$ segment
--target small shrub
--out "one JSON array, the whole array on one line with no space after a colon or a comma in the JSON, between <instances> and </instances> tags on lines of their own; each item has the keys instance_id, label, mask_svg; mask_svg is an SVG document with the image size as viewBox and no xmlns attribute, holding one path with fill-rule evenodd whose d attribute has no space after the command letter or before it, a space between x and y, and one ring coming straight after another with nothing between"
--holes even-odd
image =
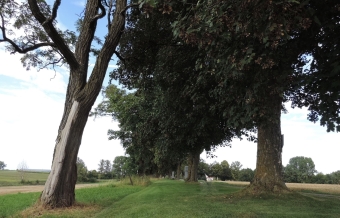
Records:
<instances>
[{"instance_id":1,"label":"small shrub","mask_svg":"<svg viewBox=\"0 0 340 218\"><path fill-rule=\"evenodd\" d=\"M147 186L151 184L150 178L147 176L139 176L133 175L135 176L131 176L131 179L133 183L133 185L142 186ZM123 177L125 178L121 178L120 183L120 184L125 185L131 185L131 182L129 177L127 176Z\"/></svg>"},{"instance_id":2,"label":"small shrub","mask_svg":"<svg viewBox=\"0 0 340 218\"><path fill-rule=\"evenodd\" d=\"M22 179L20 182L20 184L31 185L33 184L32 181Z\"/></svg>"}]
</instances>

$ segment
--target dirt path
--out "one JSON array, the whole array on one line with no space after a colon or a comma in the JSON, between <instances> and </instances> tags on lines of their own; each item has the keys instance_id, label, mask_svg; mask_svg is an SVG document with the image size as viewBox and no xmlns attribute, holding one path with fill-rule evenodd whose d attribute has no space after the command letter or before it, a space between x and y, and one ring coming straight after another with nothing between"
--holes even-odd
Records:
<instances>
[{"instance_id":1,"label":"dirt path","mask_svg":"<svg viewBox=\"0 0 340 218\"><path fill-rule=\"evenodd\" d=\"M43 191L44 185L33 185L29 186L8 186L0 187L0 195L12 194L21 193L35 192L39 192ZM93 183L95 184L78 184L76 185L76 189L89 187L93 186L97 186L100 184L96 183Z\"/></svg>"}]
</instances>

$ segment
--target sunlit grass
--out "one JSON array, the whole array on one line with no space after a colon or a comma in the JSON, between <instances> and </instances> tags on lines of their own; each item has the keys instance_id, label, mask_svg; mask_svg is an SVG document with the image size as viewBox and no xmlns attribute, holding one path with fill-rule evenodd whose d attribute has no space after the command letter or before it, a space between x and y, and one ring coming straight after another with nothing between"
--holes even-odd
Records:
<instances>
[{"instance_id":1,"label":"sunlit grass","mask_svg":"<svg viewBox=\"0 0 340 218\"><path fill-rule=\"evenodd\" d=\"M66 209L48 210L44 209L38 204L34 204L39 197L38 193L12 195L0 196L0 217L111 217L219 217L335 217L340 217L340 203L339 199L316 196L307 196L301 195L295 192L279 196L270 195L252 196L241 194L242 187L220 182L216 182L208 183L203 181L199 183L186 183L182 181L166 180L153 180L149 186L133 185L128 185L118 182L87 188L76 190L76 195L77 205ZM6 201L5 207L1 204ZM10 206L15 204L15 208Z\"/></svg>"},{"instance_id":2,"label":"sunlit grass","mask_svg":"<svg viewBox=\"0 0 340 218\"><path fill-rule=\"evenodd\" d=\"M19 193L20 194L12 194L0 196L0 218L9 217L13 215L19 211L21 211L33 205L37 200L40 194L41 193L27 193L23 194Z\"/></svg>"},{"instance_id":3,"label":"sunlit grass","mask_svg":"<svg viewBox=\"0 0 340 218\"><path fill-rule=\"evenodd\" d=\"M195 217L339 217L340 211L340 205L339 201L327 199L317 199L300 195L296 193L287 194L280 196L265 195L256 197L239 195L238 193L242 188L224 183L208 183L204 182L196 184L187 184L183 182L162 180L164 181L155 182L147 188L126 197L112 206L101 211L96 217Z\"/></svg>"}]
</instances>

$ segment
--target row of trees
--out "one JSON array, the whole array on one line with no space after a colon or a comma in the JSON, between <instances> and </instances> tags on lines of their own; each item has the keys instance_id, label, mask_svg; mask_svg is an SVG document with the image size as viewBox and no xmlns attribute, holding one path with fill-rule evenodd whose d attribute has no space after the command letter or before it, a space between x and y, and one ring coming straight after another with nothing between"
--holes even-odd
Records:
<instances>
[{"instance_id":1,"label":"row of trees","mask_svg":"<svg viewBox=\"0 0 340 218\"><path fill-rule=\"evenodd\" d=\"M129 154L143 171L153 170L153 162L163 170L173 168L187 158L189 169L189 181L197 181L199 155L203 149L209 151L220 145L227 145L233 138L245 136L250 140L257 138L258 148L256 172L249 191L281 192L287 189L283 181L281 156L283 143L280 122L282 103L290 100L297 107L307 107L310 111L308 119L314 122L318 121L330 131L340 131L339 41L340 21L338 0L305 0L301 1L289 0L278 1L266 0L215 1L207 0L190 0L186 1L160 0L131 1L127 7L127 0L87 0L78 22L77 32L59 30L56 26L56 20L61 0L56 0L52 8L45 1L29 0L19 3L14 0L0 0L1 34L0 43L5 43L9 52L25 54L21 59L26 68L53 66L67 64L70 71L64 110L56 141L51 172L41 197L41 204L50 207L71 206L75 201L74 189L77 178L76 162L83 132L88 116L101 88L111 58L115 53L121 59L117 70L111 73L111 78L116 79L126 87L137 91L130 95L116 90L113 95L107 94L109 105L102 113L109 113L120 122L120 131L109 131L110 138L119 138ZM107 32L104 36L95 36L98 20L105 17L106 23L101 29ZM88 69L90 57L96 59L90 76ZM117 89L110 86L107 90Z\"/></svg>"},{"instance_id":2,"label":"row of trees","mask_svg":"<svg viewBox=\"0 0 340 218\"><path fill-rule=\"evenodd\" d=\"M236 137L246 136L250 140L256 139L252 133L257 132L258 153L256 169L250 190L280 192L287 189L282 174L282 162L281 157L283 142L281 133L280 118L283 102L292 101L294 106L309 106L310 113L309 119L315 122L321 116L321 124L326 125L328 131L339 131L339 85L334 83L331 88L319 78L320 72L335 79L339 76L338 68L327 64L331 59L337 67L340 62L327 54L325 45L329 42L318 35L323 28L322 24L333 23L322 34L335 40L334 35L338 11L334 1L329 1L331 14L326 16L317 12L324 6L315 1L299 2L270 3L263 1L226 1L220 2L205 1L192 4L183 4L174 1L169 5L164 1L169 13L165 15L154 10L147 11L151 14L148 19L137 9L132 9L127 20L128 24L120 43L119 52L121 56L118 69L111 72L111 78L118 80L127 88L138 91L128 93L110 85L105 91L107 99L96 110L97 115L111 114L120 124L120 131L109 131L109 138L119 138L129 154L139 152L138 162L143 163L144 159L151 159L148 153L162 164L170 166L169 160L183 161L187 156L189 168L189 181L197 181L197 172L199 156L203 149L210 150L220 145L225 145ZM317 90L321 87L328 90L326 94ZM179 17L170 11L181 11ZM319 55L326 52L327 60ZM309 70L304 66L311 60ZM255 14L254 19L249 19L249 14ZM262 22L264 17L268 18L267 22Z\"/></svg>"},{"instance_id":3,"label":"row of trees","mask_svg":"<svg viewBox=\"0 0 340 218\"><path fill-rule=\"evenodd\" d=\"M328 174L318 173L315 167L315 165L312 159L308 157L298 156L290 159L288 164L284 167L283 168L283 174L284 180L285 182L296 183L307 183L328 184L340 184L340 171L338 171Z\"/></svg>"},{"instance_id":4,"label":"row of trees","mask_svg":"<svg viewBox=\"0 0 340 218\"><path fill-rule=\"evenodd\" d=\"M77 175L78 173L77 181L80 182L96 182L98 178L99 179L120 179L126 176L136 175L137 174L137 170L136 165L132 162L130 157L124 156L117 156L112 163L108 160L101 159L98 165L98 169L97 171L95 170L89 171L86 166L84 161L78 157L77 160Z\"/></svg>"},{"instance_id":5,"label":"row of trees","mask_svg":"<svg viewBox=\"0 0 340 218\"><path fill-rule=\"evenodd\" d=\"M283 169L283 178L285 182L292 183L304 183L327 184L340 184L340 171L336 171L329 174L318 173L316 169L313 160L308 157L298 156L290 159L288 164L282 167ZM205 174L211 177L215 177L221 180L226 180L247 181L251 182L253 179L256 171L249 168L243 169L241 163L237 161L233 162L229 165L225 160L220 163L216 162L209 164L205 163L201 158L198 169L198 173L201 179L205 179Z\"/></svg>"},{"instance_id":6,"label":"row of trees","mask_svg":"<svg viewBox=\"0 0 340 218\"><path fill-rule=\"evenodd\" d=\"M77 168L77 182L96 182L99 176L99 173L95 170L89 171L86 166L84 161L78 157L77 160L76 164Z\"/></svg>"},{"instance_id":7,"label":"row of trees","mask_svg":"<svg viewBox=\"0 0 340 218\"><path fill-rule=\"evenodd\" d=\"M242 164L238 161L232 162L229 166L229 163L225 160L220 163L216 162L216 161L210 164L205 163L205 161L201 159L199 164L198 173L201 177L203 179L205 179L205 175L207 175L210 177L214 177L223 181L225 180L246 181L250 182L253 180L255 171L249 168L242 168Z\"/></svg>"}]
</instances>

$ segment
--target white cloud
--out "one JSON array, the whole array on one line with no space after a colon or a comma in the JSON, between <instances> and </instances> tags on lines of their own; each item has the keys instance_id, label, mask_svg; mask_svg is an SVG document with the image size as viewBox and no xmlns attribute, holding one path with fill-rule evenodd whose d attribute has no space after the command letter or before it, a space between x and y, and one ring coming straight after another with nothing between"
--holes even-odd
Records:
<instances>
[{"instance_id":1,"label":"white cloud","mask_svg":"<svg viewBox=\"0 0 340 218\"><path fill-rule=\"evenodd\" d=\"M27 87L29 86L33 88L37 88L46 91L58 93L65 93L66 87L66 80L65 75L68 75L62 69L58 69L58 71L49 70L47 69L43 69L39 71L32 69L28 71L23 68L22 64L19 59L22 56L19 54L11 55L8 53L0 50L0 59L6 64L0 72L0 75L6 76L14 79L19 80L20 86Z\"/></svg>"},{"instance_id":2,"label":"white cloud","mask_svg":"<svg viewBox=\"0 0 340 218\"><path fill-rule=\"evenodd\" d=\"M54 75L54 71L50 70L42 70L38 72L36 70L26 71L22 66L19 60L20 56L7 54L0 50L0 59L7 64L1 68L0 75L2 81L0 89L0 130L1 134L0 141L0 159L6 163L8 169L16 169L19 163L25 159L30 169L49 169L51 165L56 136L63 111L67 79L67 73L63 70L57 72L55 79L50 80ZM96 169L100 159L106 159L113 160L116 155L124 155L124 151L118 141L108 141L106 133L108 129L117 127L117 123L111 122L111 118L99 118L94 121L90 117L85 128L81 147L80 148L79 155L85 162L89 169ZM6 82L2 82L5 78Z\"/></svg>"}]
</instances>

